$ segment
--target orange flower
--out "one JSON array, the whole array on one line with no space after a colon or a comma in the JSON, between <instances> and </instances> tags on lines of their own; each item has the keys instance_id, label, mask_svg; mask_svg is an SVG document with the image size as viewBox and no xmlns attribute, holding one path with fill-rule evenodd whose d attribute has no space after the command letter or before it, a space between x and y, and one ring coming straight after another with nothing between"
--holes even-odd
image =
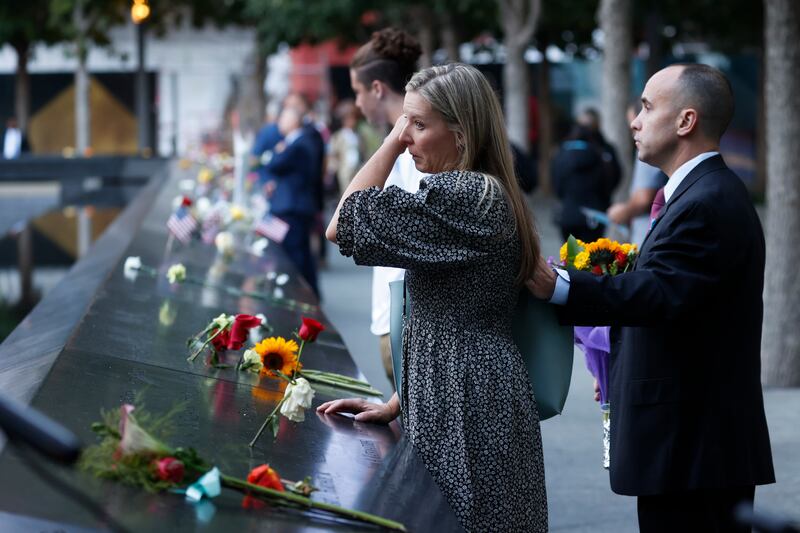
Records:
<instances>
[{"instance_id":1,"label":"orange flower","mask_svg":"<svg viewBox=\"0 0 800 533\"><path fill-rule=\"evenodd\" d=\"M253 484L272 489L281 492L285 492L283 485L277 472L267 464L263 464L253 469L248 475L247 482ZM242 507L246 509L252 508L257 509L264 507L264 502L258 499L253 497L248 494L242 501Z\"/></svg>"}]
</instances>

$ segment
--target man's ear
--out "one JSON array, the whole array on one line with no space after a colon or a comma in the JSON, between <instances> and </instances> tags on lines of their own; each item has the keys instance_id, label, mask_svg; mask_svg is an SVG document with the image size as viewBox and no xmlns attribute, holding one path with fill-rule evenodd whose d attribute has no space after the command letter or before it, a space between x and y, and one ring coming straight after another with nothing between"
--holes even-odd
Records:
<instances>
[{"instance_id":1,"label":"man's ear","mask_svg":"<svg viewBox=\"0 0 800 533\"><path fill-rule=\"evenodd\" d=\"M698 121L698 115L696 110L692 108L687 108L682 110L677 119L678 125L677 132L678 136L686 136L698 129L697 119Z\"/></svg>"},{"instance_id":2,"label":"man's ear","mask_svg":"<svg viewBox=\"0 0 800 533\"><path fill-rule=\"evenodd\" d=\"M371 89L375 96L378 100L382 99L384 92L384 88L382 83L378 80L373 80L371 85Z\"/></svg>"}]
</instances>

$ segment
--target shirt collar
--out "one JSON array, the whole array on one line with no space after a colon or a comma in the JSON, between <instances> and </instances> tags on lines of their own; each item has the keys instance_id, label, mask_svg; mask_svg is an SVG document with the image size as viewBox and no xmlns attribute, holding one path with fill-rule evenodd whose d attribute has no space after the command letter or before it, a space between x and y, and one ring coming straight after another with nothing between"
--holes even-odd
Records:
<instances>
[{"instance_id":1,"label":"shirt collar","mask_svg":"<svg viewBox=\"0 0 800 533\"><path fill-rule=\"evenodd\" d=\"M297 138L301 136L302 132L302 128L298 128L291 132L285 137L284 141L286 145L287 146L292 144Z\"/></svg>"},{"instance_id":2,"label":"shirt collar","mask_svg":"<svg viewBox=\"0 0 800 533\"><path fill-rule=\"evenodd\" d=\"M670 177L664 188L665 203L668 202L681 183L696 166L707 159L720 154L716 151L711 151L702 153L681 165Z\"/></svg>"}]
</instances>

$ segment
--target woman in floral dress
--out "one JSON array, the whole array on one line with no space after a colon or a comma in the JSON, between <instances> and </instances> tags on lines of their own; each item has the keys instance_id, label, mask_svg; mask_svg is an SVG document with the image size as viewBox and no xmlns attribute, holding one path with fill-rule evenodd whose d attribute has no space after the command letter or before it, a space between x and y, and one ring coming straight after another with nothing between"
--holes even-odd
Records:
<instances>
[{"instance_id":1,"label":"woman in floral dress","mask_svg":"<svg viewBox=\"0 0 800 533\"><path fill-rule=\"evenodd\" d=\"M326 234L346 256L353 256L357 264L404 267L413 309L403 328L403 387L385 405L359 399L335 400L317 408L322 413L351 412L358 421L386 423L401 415L405 430L466 531L547 531L547 511L541 441L537 408L524 364L511 335L511 321L521 284L539 256L538 238L514 173L512 157L498 100L484 76L471 66L454 64L426 69L416 74L407 85L403 114L380 148L361 169L344 194ZM430 174L413 194L392 186L382 188L395 160L408 147L419 171Z\"/></svg>"}]
</instances>

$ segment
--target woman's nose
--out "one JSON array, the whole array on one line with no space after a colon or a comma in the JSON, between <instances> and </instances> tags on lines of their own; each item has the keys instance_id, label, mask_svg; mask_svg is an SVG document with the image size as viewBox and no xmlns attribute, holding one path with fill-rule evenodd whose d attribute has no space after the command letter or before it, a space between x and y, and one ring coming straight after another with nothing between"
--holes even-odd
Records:
<instances>
[{"instance_id":1,"label":"woman's nose","mask_svg":"<svg viewBox=\"0 0 800 533\"><path fill-rule=\"evenodd\" d=\"M412 144L412 140L410 135L408 133L408 124L406 124L402 129L398 137L400 141L406 144Z\"/></svg>"}]
</instances>

